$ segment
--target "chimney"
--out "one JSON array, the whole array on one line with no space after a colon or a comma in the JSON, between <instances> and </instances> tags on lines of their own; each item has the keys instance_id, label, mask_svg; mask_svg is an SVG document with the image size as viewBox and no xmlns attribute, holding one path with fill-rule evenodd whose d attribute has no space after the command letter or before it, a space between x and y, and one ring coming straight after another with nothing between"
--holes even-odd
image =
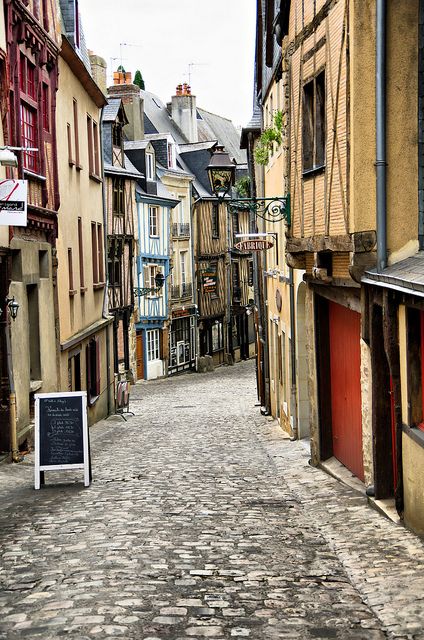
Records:
<instances>
[{"instance_id":1,"label":"chimney","mask_svg":"<svg viewBox=\"0 0 424 640\"><path fill-rule=\"evenodd\" d=\"M131 72L119 71L119 70L113 73L113 77L114 85L121 85L128 84L126 85L132 84L132 74Z\"/></svg>"},{"instance_id":2,"label":"chimney","mask_svg":"<svg viewBox=\"0 0 424 640\"><path fill-rule=\"evenodd\" d=\"M91 51L89 51L89 56L92 74L94 80L104 94L106 95L107 87L107 65L105 60L101 57L96 55Z\"/></svg>"},{"instance_id":3,"label":"chimney","mask_svg":"<svg viewBox=\"0 0 424 640\"><path fill-rule=\"evenodd\" d=\"M131 73L127 72L114 72L114 84L108 88L107 93L108 97L113 98L121 98L129 124L124 127L124 131L128 140L140 140L144 139L144 101L141 96L139 86L127 81L131 79ZM119 81L124 79L124 82Z\"/></svg>"},{"instance_id":4,"label":"chimney","mask_svg":"<svg viewBox=\"0 0 424 640\"><path fill-rule=\"evenodd\" d=\"M196 103L196 97L191 92L191 87L186 83L180 84L176 87L176 95L172 97L171 110L172 118L177 125L181 130L188 140L190 142L198 142L197 116Z\"/></svg>"}]
</instances>

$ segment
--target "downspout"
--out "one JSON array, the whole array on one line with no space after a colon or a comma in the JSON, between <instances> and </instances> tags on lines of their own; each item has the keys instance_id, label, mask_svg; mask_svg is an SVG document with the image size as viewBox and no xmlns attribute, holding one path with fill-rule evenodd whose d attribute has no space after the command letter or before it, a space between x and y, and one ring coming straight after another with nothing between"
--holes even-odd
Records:
<instances>
[{"instance_id":1,"label":"downspout","mask_svg":"<svg viewBox=\"0 0 424 640\"><path fill-rule=\"evenodd\" d=\"M191 229L190 238L191 253L192 273L193 299L195 307L195 320L196 318L195 327L195 371L198 372L199 348L199 342L198 321L199 313L197 283L197 277L195 263L194 229L194 218L196 205L202 198L197 198L190 203L190 210L191 214L190 225ZM193 190L191 187L190 192L190 197L193 198Z\"/></svg>"},{"instance_id":2,"label":"downspout","mask_svg":"<svg viewBox=\"0 0 424 640\"><path fill-rule=\"evenodd\" d=\"M106 182L104 170L104 156L103 133L103 118L104 106L101 110L99 138L100 142L101 175L103 179L102 188L103 218L104 234L103 232L104 246L105 274L105 283L102 318L109 319L108 302L108 289L109 287L107 261L108 241L108 236L106 198ZM111 415L110 388L110 336L109 334L110 324L106 324L106 366L107 388L107 416Z\"/></svg>"},{"instance_id":3,"label":"downspout","mask_svg":"<svg viewBox=\"0 0 424 640\"><path fill-rule=\"evenodd\" d=\"M292 429L292 439L297 440L299 436L298 430L297 409L297 377L296 354L296 334L295 311L294 278L293 280L293 268L289 267L289 282L290 304L290 319L291 341L291 398L290 413L293 420Z\"/></svg>"},{"instance_id":4,"label":"downspout","mask_svg":"<svg viewBox=\"0 0 424 640\"><path fill-rule=\"evenodd\" d=\"M377 271L381 273L387 264L387 230L386 207L386 168L387 164L386 153L386 0L377 0L376 5L376 198L377 218L376 222L377 238Z\"/></svg>"}]
</instances>

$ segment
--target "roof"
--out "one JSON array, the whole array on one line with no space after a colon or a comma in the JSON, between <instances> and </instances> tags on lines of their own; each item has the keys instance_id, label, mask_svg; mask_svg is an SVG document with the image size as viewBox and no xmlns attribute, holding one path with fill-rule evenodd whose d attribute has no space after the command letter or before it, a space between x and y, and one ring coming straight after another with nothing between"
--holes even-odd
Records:
<instances>
[{"instance_id":1,"label":"roof","mask_svg":"<svg viewBox=\"0 0 424 640\"><path fill-rule=\"evenodd\" d=\"M106 122L115 121L118 115L121 104L121 98L108 98L108 104L104 107L103 114L103 121Z\"/></svg>"},{"instance_id":2,"label":"roof","mask_svg":"<svg viewBox=\"0 0 424 640\"><path fill-rule=\"evenodd\" d=\"M127 150L142 150L146 149L149 144L150 140L142 139L144 140L128 141L124 141L124 148Z\"/></svg>"},{"instance_id":3,"label":"roof","mask_svg":"<svg viewBox=\"0 0 424 640\"><path fill-rule=\"evenodd\" d=\"M141 179L143 176L131 162L124 153L125 168L105 163L104 166L104 170L106 174L112 174L119 175L130 178Z\"/></svg>"},{"instance_id":4,"label":"roof","mask_svg":"<svg viewBox=\"0 0 424 640\"><path fill-rule=\"evenodd\" d=\"M162 166L161 164L157 162L156 165L158 175L161 177L166 174L172 176L194 178L193 174L188 170L183 169L179 167L174 167L170 168Z\"/></svg>"},{"instance_id":5,"label":"roof","mask_svg":"<svg viewBox=\"0 0 424 640\"><path fill-rule=\"evenodd\" d=\"M379 273L375 269L365 272L362 282L384 287L419 296L424 297L424 251L417 252L417 254L388 267Z\"/></svg>"},{"instance_id":6,"label":"roof","mask_svg":"<svg viewBox=\"0 0 424 640\"><path fill-rule=\"evenodd\" d=\"M169 192L162 184L159 179L157 182L157 195L149 194L144 191L138 183L136 186L136 193L143 201L147 201L155 203L160 203L164 205L167 205L173 208L179 204L180 200L171 197Z\"/></svg>"},{"instance_id":7,"label":"roof","mask_svg":"<svg viewBox=\"0 0 424 640\"><path fill-rule=\"evenodd\" d=\"M240 144L242 149L247 149L247 137L248 133L253 132L260 133L262 129L262 112L259 104L255 101L252 117L248 124L244 127L242 129Z\"/></svg>"},{"instance_id":8,"label":"roof","mask_svg":"<svg viewBox=\"0 0 424 640\"><path fill-rule=\"evenodd\" d=\"M91 65L87 47L80 13L78 13L79 33L79 45L77 48L75 41L75 0L59 0L61 20L62 33L64 33L75 51L83 63L87 70L91 74Z\"/></svg>"},{"instance_id":9,"label":"roof","mask_svg":"<svg viewBox=\"0 0 424 640\"><path fill-rule=\"evenodd\" d=\"M197 110L200 117L197 122L199 141L218 140L219 144L223 145L229 154L238 164L247 162L245 151L240 149L240 136L241 132L235 127L231 120L209 112L203 109L198 108Z\"/></svg>"},{"instance_id":10,"label":"roof","mask_svg":"<svg viewBox=\"0 0 424 640\"><path fill-rule=\"evenodd\" d=\"M166 106L161 100L160 98L153 94L142 89L140 92L141 97L144 101L145 124L146 134L164 133L171 133L177 143L187 143L187 140L179 128L175 123L170 116Z\"/></svg>"}]
</instances>

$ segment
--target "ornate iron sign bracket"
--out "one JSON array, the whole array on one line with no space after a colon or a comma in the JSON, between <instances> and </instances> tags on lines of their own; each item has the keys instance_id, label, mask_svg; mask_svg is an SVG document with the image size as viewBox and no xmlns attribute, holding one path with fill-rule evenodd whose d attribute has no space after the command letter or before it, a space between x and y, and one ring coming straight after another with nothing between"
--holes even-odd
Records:
<instances>
[{"instance_id":1,"label":"ornate iron sign bracket","mask_svg":"<svg viewBox=\"0 0 424 640\"><path fill-rule=\"evenodd\" d=\"M231 213L235 213L241 210L248 210L255 215L269 222L276 223L284 220L289 227L291 224L290 199L290 194L271 198L255 198L233 199L227 201L227 205L228 209Z\"/></svg>"}]
</instances>

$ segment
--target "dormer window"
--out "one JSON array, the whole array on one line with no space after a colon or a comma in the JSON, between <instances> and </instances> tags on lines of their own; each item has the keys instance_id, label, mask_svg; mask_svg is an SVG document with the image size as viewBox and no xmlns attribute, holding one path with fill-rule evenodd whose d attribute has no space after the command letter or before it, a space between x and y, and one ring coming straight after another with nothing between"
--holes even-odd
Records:
<instances>
[{"instance_id":1,"label":"dormer window","mask_svg":"<svg viewBox=\"0 0 424 640\"><path fill-rule=\"evenodd\" d=\"M154 170L154 154L152 153L146 153L146 179L149 180L154 180L155 171Z\"/></svg>"},{"instance_id":2,"label":"dormer window","mask_svg":"<svg viewBox=\"0 0 424 640\"><path fill-rule=\"evenodd\" d=\"M174 168L175 166L174 147L174 145L170 143L168 143L168 168Z\"/></svg>"}]
</instances>

